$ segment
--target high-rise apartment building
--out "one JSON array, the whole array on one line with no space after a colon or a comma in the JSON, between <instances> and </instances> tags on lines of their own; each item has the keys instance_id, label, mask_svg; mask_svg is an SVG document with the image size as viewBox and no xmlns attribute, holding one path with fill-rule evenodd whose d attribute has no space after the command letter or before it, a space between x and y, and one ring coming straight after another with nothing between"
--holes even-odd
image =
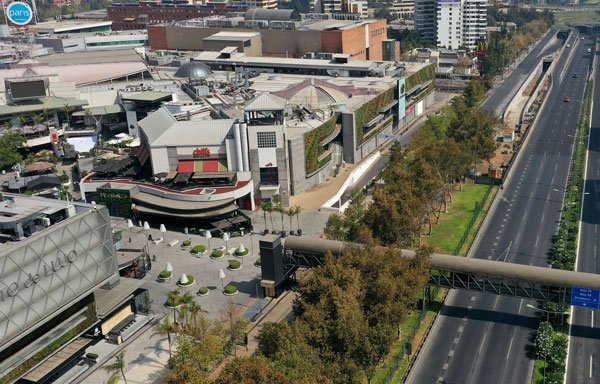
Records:
<instances>
[{"instance_id":1,"label":"high-rise apartment building","mask_svg":"<svg viewBox=\"0 0 600 384\"><path fill-rule=\"evenodd\" d=\"M437 46L449 49L457 49L462 47L463 23L462 0L437 0L436 9L436 18L437 26L436 30Z\"/></svg>"},{"instance_id":2,"label":"high-rise apartment building","mask_svg":"<svg viewBox=\"0 0 600 384\"><path fill-rule=\"evenodd\" d=\"M389 9L392 16L398 19L402 19L404 20L409 19L413 19L415 7L415 0L393 0Z\"/></svg>"},{"instance_id":3,"label":"high-rise apartment building","mask_svg":"<svg viewBox=\"0 0 600 384\"><path fill-rule=\"evenodd\" d=\"M368 18L368 9L366 0L310 0L311 9L311 13L338 14L344 13L345 14L356 14L364 19Z\"/></svg>"},{"instance_id":4,"label":"high-rise apartment building","mask_svg":"<svg viewBox=\"0 0 600 384\"><path fill-rule=\"evenodd\" d=\"M437 46L441 48L456 49L462 48L475 49L478 41L481 37L485 37L487 22L487 0L415 0L415 28L425 40L436 42Z\"/></svg>"},{"instance_id":5,"label":"high-rise apartment building","mask_svg":"<svg viewBox=\"0 0 600 384\"><path fill-rule=\"evenodd\" d=\"M436 31L436 0L415 0L414 7L414 24L416 29L424 40L433 42L437 40Z\"/></svg>"}]
</instances>

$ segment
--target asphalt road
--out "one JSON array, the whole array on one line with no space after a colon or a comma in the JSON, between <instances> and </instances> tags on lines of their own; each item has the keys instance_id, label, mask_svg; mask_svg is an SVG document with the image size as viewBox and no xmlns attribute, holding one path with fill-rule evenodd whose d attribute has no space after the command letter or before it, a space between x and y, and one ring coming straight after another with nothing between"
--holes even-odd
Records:
<instances>
[{"instance_id":1,"label":"asphalt road","mask_svg":"<svg viewBox=\"0 0 600 384\"><path fill-rule=\"evenodd\" d=\"M600 267L598 263L599 254L597 248L600 238L600 108L600 72L596 66L591 127L588 150L587 171L584 186L585 193L583 203L580 232L580 239L577 263L577 271L600 273ZM598 311L575 307L573 316L571 320L571 333L567 374L567 383L600 383L600 324Z\"/></svg>"},{"instance_id":2,"label":"asphalt road","mask_svg":"<svg viewBox=\"0 0 600 384\"><path fill-rule=\"evenodd\" d=\"M498 114L502 111L504 111L518 90L543 57L557 50L561 46L561 41L555 41L551 44L549 44L556 35L558 28L553 27L542 40L519 64L494 92L482 105L482 109Z\"/></svg>"},{"instance_id":3,"label":"asphalt road","mask_svg":"<svg viewBox=\"0 0 600 384\"><path fill-rule=\"evenodd\" d=\"M590 60L585 51L587 47L581 44L576 46L569 40L575 50L572 62L567 59L567 54L561 56L552 73L554 81L535 127L512 169L510 178L506 182L497 202L489 213L469 254L472 257L530 265L547 266L553 238L557 229L580 110L586 75ZM454 383L458 384L477 383L530 383L533 366L533 338L538 322L534 312L525 306L530 302L525 300L464 291L451 291L408 379L407 383ZM558 80L565 65L567 68L562 82ZM574 99L570 104L562 101L567 95ZM571 77L574 72L580 75L576 78Z\"/></svg>"}]
</instances>

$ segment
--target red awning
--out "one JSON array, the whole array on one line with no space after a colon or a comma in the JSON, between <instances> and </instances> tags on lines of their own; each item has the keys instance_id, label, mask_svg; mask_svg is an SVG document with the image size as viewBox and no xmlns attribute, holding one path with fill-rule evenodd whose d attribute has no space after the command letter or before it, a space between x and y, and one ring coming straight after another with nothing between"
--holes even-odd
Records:
<instances>
[{"instance_id":1,"label":"red awning","mask_svg":"<svg viewBox=\"0 0 600 384\"><path fill-rule=\"evenodd\" d=\"M179 161L178 166L178 172L189 173L195 172L194 171L194 161L192 160L187 160L185 161Z\"/></svg>"},{"instance_id":2,"label":"red awning","mask_svg":"<svg viewBox=\"0 0 600 384\"><path fill-rule=\"evenodd\" d=\"M215 172L219 171L219 161L217 160L204 160L203 163L203 172Z\"/></svg>"}]
</instances>

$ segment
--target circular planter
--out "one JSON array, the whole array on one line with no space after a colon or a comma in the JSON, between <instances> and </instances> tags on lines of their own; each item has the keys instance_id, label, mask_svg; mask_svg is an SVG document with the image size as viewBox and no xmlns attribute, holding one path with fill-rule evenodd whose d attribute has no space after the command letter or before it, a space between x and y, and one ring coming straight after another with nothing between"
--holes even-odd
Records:
<instances>
[{"instance_id":1,"label":"circular planter","mask_svg":"<svg viewBox=\"0 0 600 384\"><path fill-rule=\"evenodd\" d=\"M197 292L197 296L202 296L200 297L207 296L209 293L209 291L207 287L200 287L198 291Z\"/></svg>"},{"instance_id":2,"label":"circular planter","mask_svg":"<svg viewBox=\"0 0 600 384\"><path fill-rule=\"evenodd\" d=\"M181 298L179 298L179 300L174 304L176 305L169 304L169 300L165 301L165 307L171 309L175 309L179 308L183 304Z\"/></svg>"},{"instance_id":3,"label":"circular planter","mask_svg":"<svg viewBox=\"0 0 600 384\"><path fill-rule=\"evenodd\" d=\"M181 248L187 249L188 248L191 246L191 241L189 240L184 240L182 243Z\"/></svg>"},{"instance_id":4,"label":"circular planter","mask_svg":"<svg viewBox=\"0 0 600 384\"><path fill-rule=\"evenodd\" d=\"M242 266L240 262L236 260L230 260L229 263L228 269L232 271L238 270L242 268Z\"/></svg>"},{"instance_id":5,"label":"circular planter","mask_svg":"<svg viewBox=\"0 0 600 384\"><path fill-rule=\"evenodd\" d=\"M198 257L202 255L206 252L206 247L202 245L197 245L193 247L190 252L195 256Z\"/></svg>"},{"instance_id":6,"label":"circular planter","mask_svg":"<svg viewBox=\"0 0 600 384\"><path fill-rule=\"evenodd\" d=\"M261 263L260 258L256 260L253 265L258 268L261 268Z\"/></svg>"},{"instance_id":7,"label":"circular planter","mask_svg":"<svg viewBox=\"0 0 600 384\"><path fill-rule=\"evenodd\" d=\"M237 257L241 257L245 256L249 254L249 250L246 248L244 252L239 252L239 250L237 249L235 250L234 255Z\"/></svg>"},{"instance_id":8,"label":"circular planter","mask_svg":"<svg viewBox=\"0 0 600 384\"><path fill-rule=\"evenodd\" d=\"M219 249L214 249L216 250L213 250L210 257L213 259L219 259L223 257L224 256L224 252L223 251Z\"/></svg>"},{"instance_id":9,"label":"circular planter","mask_svg":"<svg viewBox=\"0 0 600 384\"><path fill-rule=\"evenodd\" d=\"M161 271L158 276L158 279L165 281L169 280L172 276L172 272L166 271Z\"/></svg>"},{"instance_id":10,"label":"circular planter","mask_svg":"<svg viewBox=\"0 0 600 384\"><path fill-rule=\"evenodd\" d=\"M191 286L195 284L195 279L192 275L188 274L186 275L188 279L188 284L180 284L178 280L177 285L178 286L183 288Z\"/></svg>"},{"instance_id":11,"label":"circular planter","mask_svg":"<svg viewBox=\"0 0 600 384\"><path fill-rule=\"evenodd\" d=\"M239 291L236 286L229 284L225 286L223 291L224 295L228 296L232 296L237 294Z\"/></svg>"}]
</instances>

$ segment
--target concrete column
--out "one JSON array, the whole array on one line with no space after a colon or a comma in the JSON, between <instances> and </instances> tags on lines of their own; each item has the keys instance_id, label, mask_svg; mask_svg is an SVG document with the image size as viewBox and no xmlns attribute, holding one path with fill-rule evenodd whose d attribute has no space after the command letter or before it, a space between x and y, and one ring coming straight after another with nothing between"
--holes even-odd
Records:
<instances>
[{"instance_id":1,"label":"concrete column","mask_svg":"<svg viewBox=\"0 0 600 384\"><path fill-rule=\"evenodd\" d=\"M249 147L248 136L247 127L247 123L239 123L239 127L241 142L242 159L243 165L243 171L248 172L250 171L249 160L248 145Z\"/></svg>"},{"instance_id":2,"label":"concrete column","mask_svg":"<svg viewBox=\"0 0 600 384\"><path fill-rule=\"evenodd\" d=\"M242 152L242 145L240 135L240 124L238 123L234 123L233 129L234 133L234 138L236 157L236 171L243 171Z\"/></svg>"}]
</instances>

